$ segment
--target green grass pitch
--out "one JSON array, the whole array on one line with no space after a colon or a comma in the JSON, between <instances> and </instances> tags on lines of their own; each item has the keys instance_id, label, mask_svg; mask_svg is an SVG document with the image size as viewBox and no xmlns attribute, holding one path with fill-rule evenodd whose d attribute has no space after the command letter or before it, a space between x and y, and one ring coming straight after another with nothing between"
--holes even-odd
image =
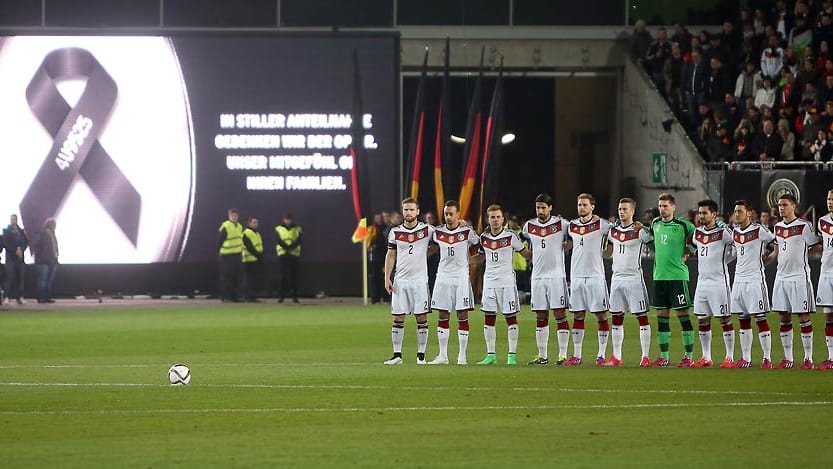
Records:
<instances>
[{"instance_id":1,"label":"green grass pitch","mask_svg":"<svg viewBox=\"0 0 833 469\"><path fill-rule=\"evenodd\" d=\"M49 311L20 308L0 311L0 466L7 467L720 467L830 467L833 424L833 372L791 370L641 369L636 366L640 354L635 319L626 319L625 368L599 368L588 364L596 353L595 321L588 320L583 367L475 366L484 353L481 313L473 313L468 366L416 366L415 357L416 328L408 317L403 365L392 367L380 364L390 356L390 315L385 306L260 304L233 306L183 303L179 306L101 307ZM534 316L525 308L520 325L519 363L535 357ZM165 379L169 364L188 363L194 377L189 387L170 387ZM826 359L822 315L815 315L815 362ZM673 320L672 362L682 357L678 323ZM498 356L505 364L506 326L498 322ZM436 354L435 318L432 314L428 360ZM714 359L723 359L722 337L715 326ZM773 360L783 358L774 316ZM449 356L457 357L456 326L452 323ZM802 358L800 337L795 336L796 359ZM558 352L553 325L549 350ZM760 351L756 336L754 362L759 363Z\"/></svg>"}]
</instances>

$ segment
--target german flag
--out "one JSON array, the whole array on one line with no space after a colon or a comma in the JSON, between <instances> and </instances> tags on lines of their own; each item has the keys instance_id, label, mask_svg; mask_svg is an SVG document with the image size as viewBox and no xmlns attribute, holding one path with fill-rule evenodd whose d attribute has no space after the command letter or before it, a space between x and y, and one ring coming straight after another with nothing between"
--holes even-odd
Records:
<instances>
[{"instance_id":1,"label":"german flag","mask_svg":"<svg viewBox=\"0 0 833 469\"><path fill-rule=\"evenodd\" d=\"M357 50L353 49L354 82L351 131L352 137L350 152L352 159L351 180L352 198L354 211L358 224L352 238L353 242L361 242L366 235L367 219L369 215L369 179L367 154L363 144L364 136L362 127L363 111L360 81L360 70Z\"/></svg>"},{"instance_id":2,"label":"german flag","mask_svg":"<svg viewBox=\"0 0 833 469\"><path fill-rule=\"evenodd\" d=\"M466 129L466 141L463 155L465 159L463 176L459 199L462 220L468 218L475 189L480 152L481 152L482 106L481 100L482 90L483 65L485 48L481 48L481 56L480 67L468 113Z\"/></svg>"},{"instance_id":3,"label":"german flag","mask_svg":"<svg viewBox=\"0 0 833 469\"><path fill-rule=\"evenodd\" d=\"M435 195L437 206L437 213L441 213L445 202L445 188L450 193L454 193L450 179L453 177L452 159L450 146L451 126L451 93L450 70L450 39L446 38L445 55L442 85L442 92L438 109L437 130L435 141L434 166L434 175Z\"/></svg>"},{"instance_id":4,"label":"german flag","mask_svg":"<svg viewBox=\"0 0 833 469\"><path fill-rule=\"evenodd\" d=\"M499 195L500 169L500 152L503 129L503 58L501 58L498 77L496 81L486 125L485 146L482 165L478 230L483 230L483 211L489 204L496 203Z\"/></svg>"},{"instance_id":5,"label":"german flag","mask_svg":"<svg viewBox=\"0 0 833 469\"><path fill-rule=\"evenodd\" d=\"M427 73L428 59L429 52L426 46L424 57L422 70L417 91L410 137L408 155L403 194L410 194L410 197L418 200L420 175L423 150L424 127L425 115L425 94L424 90Z\"/></svg>"},{"instance_id":6,"label":"german flag","mask_svg":"<svg viewBox=\"0 0 833 469\"><path fill-rule=\"evenodd\" d=\"M360 220L351 238L353 243L359 243L363 241L367 236L368 232L367 221L366 217Z\"/></svg>"}]
</instances>

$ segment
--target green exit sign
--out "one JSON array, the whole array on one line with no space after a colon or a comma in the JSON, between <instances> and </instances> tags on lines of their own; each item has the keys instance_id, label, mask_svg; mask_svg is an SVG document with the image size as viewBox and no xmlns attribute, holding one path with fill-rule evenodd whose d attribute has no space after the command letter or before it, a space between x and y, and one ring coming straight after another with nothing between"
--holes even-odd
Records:
<instances>
[{"instance_id":1,"label":"green exit sign","mask_svg":"<svg viewBox=\"0 0 833 469\"><path fill-rule=\"evenodd\" d=\"M665 185L668 183L667 172L667 154L663 153L653 153L653 168L652 175L653 173L652 182L655 184L660 184Z\"/></svg>"}]
</instances>

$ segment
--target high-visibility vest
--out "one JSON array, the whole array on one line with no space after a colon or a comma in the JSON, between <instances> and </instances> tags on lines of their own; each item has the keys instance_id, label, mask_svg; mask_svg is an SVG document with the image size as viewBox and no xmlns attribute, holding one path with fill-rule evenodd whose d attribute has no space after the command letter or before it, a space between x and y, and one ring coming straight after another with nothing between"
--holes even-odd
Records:
<instances>
[{"instance_id":1,"label":"high-visibility vest","mask_svg":"<svg viewBox=\"0 0 833 469\"><path fill-rule=\"evenodd\" d=\"M243 236L249 239L255 250L260 255L263 251L263 245L260 233L250 228L246 228L243 232ZM243 249L243 263L257 262L258 257L248 251L248 250L244 242Z\"/></svg>"},{"instance_id":2,"label":"high-visibility vest","mask_svg":"<svg viewBox=\"0 0 833 469\"><path fill-rule=\"evenodd\" d=\"M232 222L230 220L226 220L221 225L218 231L226 230L226 238L221 247L219 253L222 255L237 254L241 254L243 249L242 234L243 230L241 224Z\"/></svg>"},{"instance_id":3,"label":"high-visibility vest","mask_svg":"<svg viewBox=\"0 0 833 469\"><path fill-rule=\"evenodd\" d=\"M527 267L527 259L522 255L518 252L513 252L513 270L518 271L526 271ZM527 247L528 243L525 239L520 236L521 229L515 230L510 230L507 225L507 229L517 234L522 241L525 247Z\"/></svg>"},{"instance_id":4,"label":"high-visibility vest","mask_svg":"<svg viewBox=\"0 0 833 469\"><path fill-rule=\"evenodd\" d=\"M288 228L283 225L279 225L275 229L279 238L284 244L289 245L296 241L300 236L302 232L300 225L294 225L290 228ZM288 252L279 244L276 247L278 257L287 254L295 256L300 256L301 250L301 245L297 246Z\"/></svg>"}]
</instances>

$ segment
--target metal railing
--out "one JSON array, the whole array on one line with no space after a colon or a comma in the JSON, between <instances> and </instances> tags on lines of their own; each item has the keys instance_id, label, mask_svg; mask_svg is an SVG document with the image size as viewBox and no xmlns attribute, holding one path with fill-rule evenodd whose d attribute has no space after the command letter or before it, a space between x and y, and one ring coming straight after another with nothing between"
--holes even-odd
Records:
<instances>
[{"instance_id":1,"label":"metal railing","mask_svg":"<svg viewBox=\"0 0 833 469\"><path fill-rule=\"evenodd\" d=\"M729 171L749 169L762 170L789 169L808 169L826 171L833 171L833 161L826 162L812 161L735 161L731 162L708 162L704 163L704 169L709 170L725 170Z\"/></svg>"},{"instance_id":2,"label":"metal railing","mask_svg":"<svg viewBox=\"0 0 833 469\"><path fill-rule=\"evenodd\" d=\"M720 24L727 13L716 0L638 1L634 0L597 0L590 5L561 7L561 2L526 2L518 0L499 0L490 4L494 11L506 13L485 15L480 12L467 10L484 8L479 2L447 1L442 6L442 10L435 13L427 7L404 8L405 0L385 0L379 3L381 14L372 18L375 23L352 24L348 18L344 24L322 22L322 18L332 19L332 11L322 11L319 16L309 8L291 15L304 0L272 0L271 7L264 6L262 11L271 12L270 24L264 24L261 17L254 25L237 24L224 29L277 28L329 28L333 26L368 28L392 28L421 25L421 18L431 17L434 25L437 18L447 18L446 23L436 26L507 26L511 27L538 26L614 26L627 29L638 19L646 20L652 28L660 24L669 25L678 22L689 25L692 32L700 31L703 26ZM181 12L173 1L158 0L142 2L146 4L119 15L115 6L108 7L102 15L116 17L124 26L133 28L148 27L169 28L172 17ZM12 2L0 19L0 25L10 28L67 26L66 23L50 24L50 16L46 13L58 10L55 5L66 4L66 0L30 0L26 2ZM94 6L100 2L75 1L77 10L91 12L91 16L95 16ZM550 3L559 5L558 14L552 21L545 20L554 11ZM222 0L215 0L207 4L213 9L223 4ZM123 21L132 14L137 16L136 24ZM247 2L224 2L228 4L241 3L234 7L247 8ZM155 14L155 24L149 25L147 19ZM331 0L333 5L339 6L344 0ZM595 8L594 14L588 16L586 8ZM201 29L199 22L190 25ZM25 18L16 23L15 18ZM96 24L93 20L88 26Z\"/></svg>"}]
</instances>

